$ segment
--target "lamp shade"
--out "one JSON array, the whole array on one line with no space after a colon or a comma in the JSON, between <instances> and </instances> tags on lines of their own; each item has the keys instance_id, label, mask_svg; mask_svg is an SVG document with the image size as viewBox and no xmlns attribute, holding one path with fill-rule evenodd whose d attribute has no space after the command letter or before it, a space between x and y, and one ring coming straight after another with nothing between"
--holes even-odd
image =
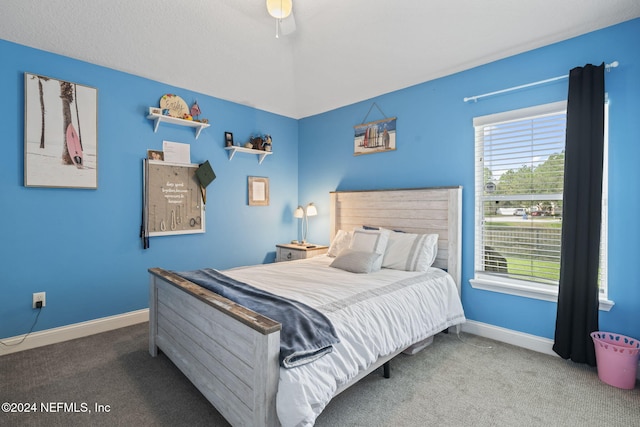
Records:
<instances>
[{"instance_id":1,"label":"lamp shade","mask_svg":"<svg viewBox=\"0 0 640 427\"><path fill-rule=\"evenodd\" d=\"M318 213L316 207L313 203L309 203L307 206L306 210L307 216L316 216Z\"/></svg>"},{"instance_id":2,"label":"lamp shade","mask_svg":"<svg viewBox=\"0 0 640 427\"><path fill-rule=\"evenodd\" d=\"M277 19L282 19L286 18L291 14L292 8L292 0L266 0L266 4L268 12L271 16Z\"/></svg>"},{"instance_id":3,"label":"lamp shade","mask_svg":"<svg viewBox=\"0 0 640 427\"><path fill-rule=\"evenodd\" d=\"M303 206L298 206L295 210L293 214L294 217L297 218L303 218L304 216L304 211L302 207Z\"/></svg>"}]
</instances>

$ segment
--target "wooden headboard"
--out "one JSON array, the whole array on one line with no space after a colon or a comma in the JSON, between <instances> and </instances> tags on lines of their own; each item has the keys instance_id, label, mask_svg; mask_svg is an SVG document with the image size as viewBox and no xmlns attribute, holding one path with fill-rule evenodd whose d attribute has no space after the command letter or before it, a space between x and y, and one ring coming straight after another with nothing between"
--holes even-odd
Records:
<instances>
[{"instance_id":1,"label":"wooden headboard","mask_svg":"<svg viewBox=\"0 0 640 427\"><path fill-rule=\"evenodd\" d=\"M452 275L460 293L461 287L461 215L462 186L456 187L444 187L355 191L336 191L330 193L330 240L332 240L339 229L350 230L365 225L383 227L388 229L423 234L439 233L438 254L433 266L445 269Z\"/></svg>"}]
</instances>

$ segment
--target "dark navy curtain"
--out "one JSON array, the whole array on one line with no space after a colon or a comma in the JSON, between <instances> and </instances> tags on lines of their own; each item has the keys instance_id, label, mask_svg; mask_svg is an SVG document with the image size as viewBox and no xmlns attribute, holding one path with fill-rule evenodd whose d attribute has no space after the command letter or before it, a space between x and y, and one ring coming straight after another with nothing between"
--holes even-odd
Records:
<instances>
[{"instance_id":1,"label":"dark navy curtain","mask_svg":"<svg viewBox=\"0 0 640 427\"><path fill-rule=\"evenodd\" d=\"M596 365L594 346L590 336L591 332L598 330L598 278L601 214L604 133L604 77L605 65L595 66L589 64L571 70L569 76L565 161L561 263L555 337L553 350L563 358L592 366Z\"/></svg>"}]
</instances>

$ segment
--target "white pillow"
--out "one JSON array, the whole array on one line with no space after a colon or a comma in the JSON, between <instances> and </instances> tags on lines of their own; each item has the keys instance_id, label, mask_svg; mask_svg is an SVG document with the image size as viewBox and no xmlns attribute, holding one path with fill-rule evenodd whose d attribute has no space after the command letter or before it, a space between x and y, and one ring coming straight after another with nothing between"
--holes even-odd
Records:
<instances>
[{"instance_id":1,"label":"white pillow","mask_svg":"<svg viewBox=\"0 0 640 427\"><path fill-rule=\"evenodd\" d=\"M374 270L374 264L381 258L380 254L374 252L362 251L347 248L340 252L339 254L330 265L332 267L355 273L365 273L367 274L378 270Z\"/></svg>"},{"instance_id":2,"label":"white pillow","mask_svg":"<svg viewBox=\"0 0 640 427\"><path fill-rule=\"evenodd\" d=\"M331 257L335 257L343 250L349 247L350 245L353 234L353 232L347 232L343 230L338 230L332 241L328 250L327 255Z\"/></svg>"},{"instance_id":3,"label":"white pillow","mask_svg":"<svg viewBox=\"0 0 640 427\"><path fill-rule=\"evenodd\" d=\"M437 254L438 234L417 234L398 232L392 232L389 237L387 246L382 263L382 267L387 268L408 271L426 271L434 262Z\"/></svg>"},{"instance_id":4,"label":"white pillow","mask_svg":"<svg viewBox=\"0 0 640 427\"><path fill-rule=\"evenodd\" d=\"M371 230L357 229L353 231L353 236L349 248L358 251L376 253L380 255L374 262L372 271L377 271L381 268L384 254L386 249L389 236L391 232L388 230L383 229L379 230Z\"/></svg>"}]
</instances>

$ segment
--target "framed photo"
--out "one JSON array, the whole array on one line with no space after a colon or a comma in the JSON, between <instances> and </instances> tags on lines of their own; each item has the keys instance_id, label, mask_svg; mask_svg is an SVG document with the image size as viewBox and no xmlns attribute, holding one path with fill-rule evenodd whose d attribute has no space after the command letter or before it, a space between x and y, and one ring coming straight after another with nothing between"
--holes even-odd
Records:
<instances>
[{"instance_id":1,"label":"framed photo","mask_svg":"<svg viewBox=\"0 0 640 427\"><path fill-rule=\"evenodd\" d=\"M229 147L234 145L233 140L233 134L230 132L226 132L224 133L225 137L225 147Z\"/></svg>"},{"instance_id":2,"label":"framed photo","mask_svg":"<svg viewBox=\"0 0 640 427\"><path fill-rule=\"evenodd\" d=\"M48 187L90 189L97 189L97 89L66 81L29 73L25 73L24 174L24 185L28 187Z\"/></svg>"},{"instance_id":3,"label":"framed photo","mask_svg":"<svg viewBox=\"0 0 640 427\"><path fill-rule=\"evenodd\" d=\"M269 179L265 177L248 177L248 204L251 206L269 206Z\"/></svg>"},{"instance_id":4,"label":"framed photo","mask_svg":"<svg viewBox=\"0 0 640 427\"><path fill-rule=\"evenodd\" d=\"M396 150L396 118L394 118L375 121L354 126L354 155L359 155L391 151Z\"/></svg>"},{"instance_id":5,"label":"framed photo","mask_svg":"<svg viewBox=\"0 0 640 427\"><path fill-rule=\"evenodd\" d=\"M147 149L147 158L150 160L164 161L164 152L160 150L153 150L149 149L148 151Z\"/></svg>"}]
</instances>

